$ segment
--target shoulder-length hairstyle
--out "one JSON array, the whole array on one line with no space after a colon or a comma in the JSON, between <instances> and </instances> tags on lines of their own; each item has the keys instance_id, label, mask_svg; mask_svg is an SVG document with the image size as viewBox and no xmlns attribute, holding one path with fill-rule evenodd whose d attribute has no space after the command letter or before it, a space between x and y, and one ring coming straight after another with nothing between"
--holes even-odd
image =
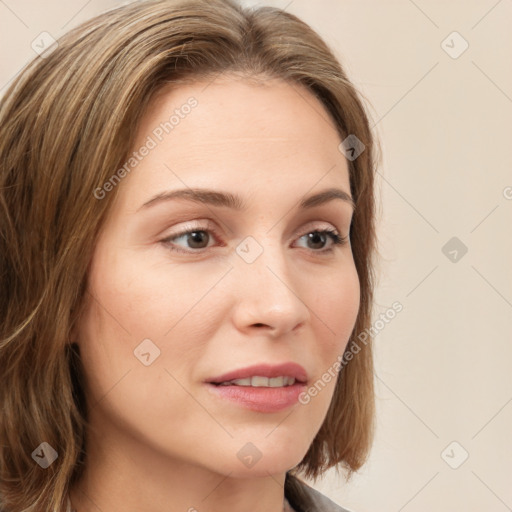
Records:
<instances>
[{"instance_id":1,"label":"shoulder-length hairstyle","mask_svg":"<svg viewBox=\"0 0 512 512\"><path fill-rule=\"evenodd\" d=\"M349 159L350 189L356 206L351 225L351 246L360 282L361 298L357 320L345 353L352 352L358 334L369 331L375 278L373 261L376 250L374 181L377 142L360 96L323 40L299 18L275 8L244 9L232 0L149 0L128 4L89 20L57 40L59 45L32 61L10 86L0 104L0 424L0 499L3 511L62 511L69 488L80 476L86 460L85 439L87 416L83 391L83 373L78 351L70 340L85 301L87 274L97 235L117 193L116 187L100 201L94 192L106 182L129 156L140 119L154 94L163 88L228 72L282 79L293 85L303 85L320 100L337 127L341 141L353 134L364 144L364 151L355 159ZM302 462L287 474L286 485L291 490L299 473L316 480L327 468L344 469L349 477L366 462L372 441L374 426L374 395L372 337L368 335L350 363L342 365L327 416ZM56 450L57 458L47 469L36 463L38 450L43 441Z\"/></svg>"}]
</instances>

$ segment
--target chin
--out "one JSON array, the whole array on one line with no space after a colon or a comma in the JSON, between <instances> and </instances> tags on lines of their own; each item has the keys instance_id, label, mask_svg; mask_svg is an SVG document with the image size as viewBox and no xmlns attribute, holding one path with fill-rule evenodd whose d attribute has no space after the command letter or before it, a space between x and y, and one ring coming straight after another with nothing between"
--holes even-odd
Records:
<instances>
[{"instance_id":1,"label":"chin","mask_svg":"<svg viewBox=\"0 0 512 512\"><path fill-rule=\"evenodd\" d=\"M255 449L251 459L251 450L246 450L247 455L244 458L244 453L240 454L240 457L237 456L235 460L231 459L225 460L222 465L217 464L216 471L223 474L228 475L232 478L265 478L271 475L282 475L296 466L300 463L306 454L306 450L299 452L291 451L288 446L283 446L278 450L267 449L258 453Z\"/></svg>"}]
</instances>

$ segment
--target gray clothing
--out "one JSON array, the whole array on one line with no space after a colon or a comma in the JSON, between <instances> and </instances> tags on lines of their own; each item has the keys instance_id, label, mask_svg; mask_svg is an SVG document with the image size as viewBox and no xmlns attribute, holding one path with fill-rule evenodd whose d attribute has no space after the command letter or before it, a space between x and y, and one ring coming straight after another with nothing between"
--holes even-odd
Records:
<instances>
[{"instance_id":1,"label":"gray clothing","mask_svg":"<svg viewBox=\"0 0 512 512\"><path fill-rule=\"evenodd\" d=\"M291 477L291 475L287 475L287 479L293 479L293 486L285 486L285 496L293 509L297 512L351 512L350 510L343 508L335 503L324 495L301 480L296 477Z\"/></svg>"}]
</instances>

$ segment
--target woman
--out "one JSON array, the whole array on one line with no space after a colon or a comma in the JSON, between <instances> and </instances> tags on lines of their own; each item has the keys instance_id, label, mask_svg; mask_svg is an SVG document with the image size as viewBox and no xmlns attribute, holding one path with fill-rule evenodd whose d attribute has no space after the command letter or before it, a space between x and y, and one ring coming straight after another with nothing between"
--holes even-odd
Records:
<instances>
[{"instance_id":1,"label":"woman","mask_svg":"<svg viewBox=\"0 0 512 512\"><path fill-rule=\"evenodd\" d=\"M224 0L156 0L129 4L90 20L59 39L58 45L32 62L8 89L0 107L1 229L1 332L0 503L3 511L211 511L259 512L344 510L301 481L300 475L315 479L332 467L345 470L348 478L363 465L371 445L374 409L371 339L358 346L355 338L370 325L375 241L373 183L375 145L362 101L335 58L316 33L291 14L270 7L251 11Z\"/></svg>"}]
</instances>

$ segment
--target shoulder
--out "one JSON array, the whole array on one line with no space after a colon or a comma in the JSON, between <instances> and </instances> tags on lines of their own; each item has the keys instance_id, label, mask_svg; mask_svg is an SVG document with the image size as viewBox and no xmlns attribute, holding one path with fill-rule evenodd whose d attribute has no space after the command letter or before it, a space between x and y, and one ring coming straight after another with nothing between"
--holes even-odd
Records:
<instances>
[{"instance_id":1,"label":"shoulder","mask_svg":"<svg viewBox=\"0 0 512 512\"><path fill-rule=\"evenodd\" d=\"M331 500L329 498L296 477L292 477L289 475L293 480L287 487L287 492L285 491L286 496L292 506L298 512L353 512L338 505Z\"/></svg>"}]
</instances>

